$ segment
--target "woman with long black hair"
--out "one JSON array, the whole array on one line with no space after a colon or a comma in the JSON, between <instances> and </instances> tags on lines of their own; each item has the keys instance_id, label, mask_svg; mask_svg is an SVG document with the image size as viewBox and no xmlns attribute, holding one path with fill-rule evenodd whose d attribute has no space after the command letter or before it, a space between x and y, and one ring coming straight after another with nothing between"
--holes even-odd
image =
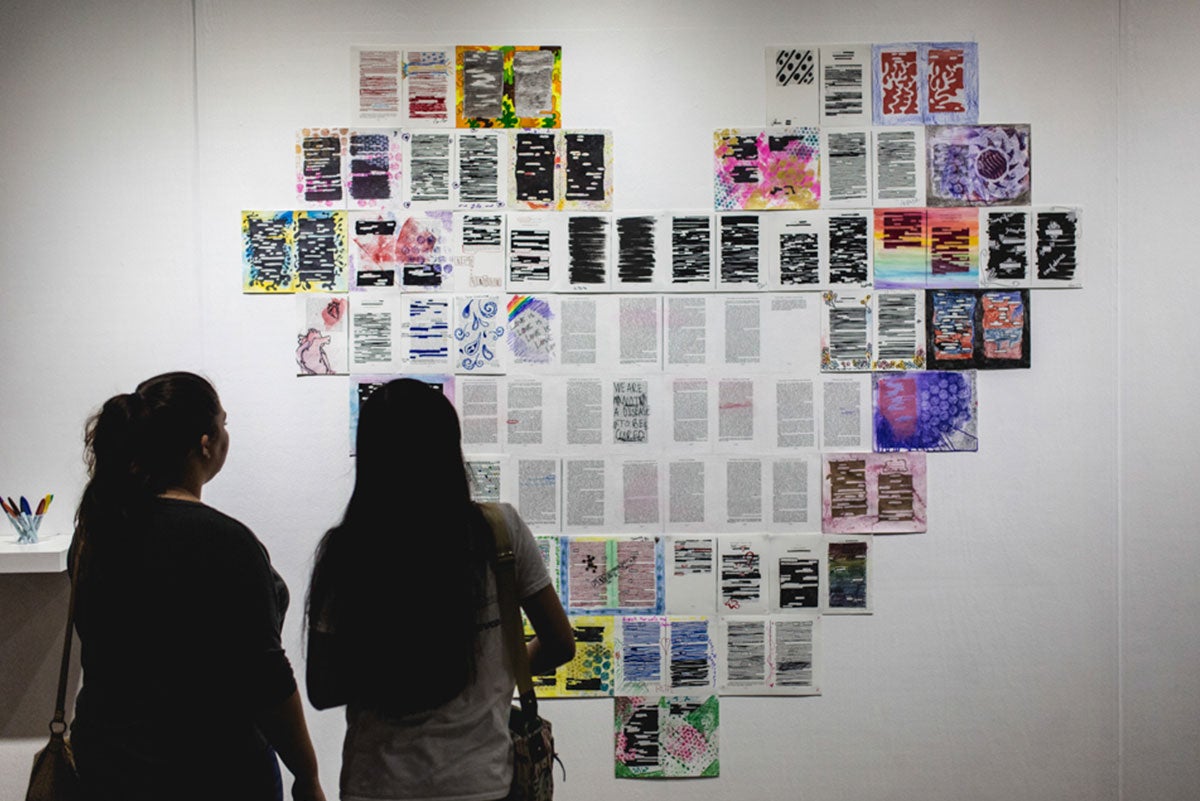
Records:
<instances>
[{"instance_id":1,"label":"woman with long black hair","mask_svg":"<svg viewBox=\"0 0 1200 801\"><path fill-rule=\"evenodd\" d=\"M326 533L317 550L308 600L307 694L317 709L347 704L347 723L340 784L342 800L437 799L460 801L491 801L508 795L513 764L507 724L515 680L505 656L492 560L493 535L479 507L473 503L460 444L460 427L454 408L441 392L416 380L400 379L378 388L361 407L357 431L355 487L341 522ZM571 659L574 653L573 632L530 531L510 505L501 506L515 553L517 597L537 635L528 645L532 672L539 673Z\"/></svg>"},{"instance_id":2,"label":"woman with long black hair","mask_svg":"<svg viewBox=\"0 0 1200 801\"><path fill-rule=\"evenodd\" d=\"M289 593L260 542L247 527L201 502L202 487L222 469L229 446L225 412L212 385L197 375L177 371L143 381L134 392L111 397L88 423L85 438L89 477L77 513L72 555L78 554L75 626L80 637L83 684L77 698L71 739L81 779L90 799L132 801L143 799L230 799L266 801L282 797L277 753L294 776L293 799L324 801L294 676L279 637Z\"/></svg>"}]
</instances>

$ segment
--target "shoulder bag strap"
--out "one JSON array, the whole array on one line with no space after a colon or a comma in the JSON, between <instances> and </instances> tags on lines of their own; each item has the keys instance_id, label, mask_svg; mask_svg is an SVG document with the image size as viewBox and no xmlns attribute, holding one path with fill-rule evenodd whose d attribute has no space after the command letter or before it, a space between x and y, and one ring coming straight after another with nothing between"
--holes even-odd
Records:
<instances>
[{"instance_id":1,"label":"shoulder bag strap","mask_svg":"<svg viewBox=\"0 0 1200 801\"><path fill-rule=\"evenodd\" d=\"M74 553L69 573L71 584L68 607L68 614L61 660L54 715L49 727L52 737L63 738L67 727L65 721L65 703L73 635L77 585L84 541L83 536L78 536L79 544Z\"/></svg>"},{"instance_id":2,"label":"shoulder bag strap","mask_svg":"<svg viewBox=\"0 0 1200 801\"><path fill-rule=\"evenodd\" d=\"M537 719L537 700L532 684L529 662L515 587L515 556L507 525L499 506L491 503L480 503L479 507L491 529L495 544L495 572L500 613L505 645L515 677L522 711L528 722Z\"/></svg>"}]
</instances>

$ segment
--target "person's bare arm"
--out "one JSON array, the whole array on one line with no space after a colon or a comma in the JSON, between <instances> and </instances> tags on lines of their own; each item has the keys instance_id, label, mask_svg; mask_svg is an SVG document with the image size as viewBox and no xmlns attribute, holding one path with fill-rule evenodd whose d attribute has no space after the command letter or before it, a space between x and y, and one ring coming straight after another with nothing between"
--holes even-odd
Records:
<instances>
[{"instance_id":1,"label":"person's bare arm","mask_svg":"<svg viewBox=\"0 0 1200 801\"><path fill-rule=\"evenodd\" d=\"M572 627L559 598L551 584L521 601L521 606L537 635L527 644L531 675L539 675L571 660L575 653L575 641Z\"/></svg>"},{"instance_id":2,"label":"person's bare arm","mask_svg":"<svg viewBox=\"0 0 1200 801\"><path fill-rule=\"evenodd\" d=\"M292 796L295 801L326 801L320 785L316 757L307 728L298 690L280 703L261 711L257 718L257 724L294 778Z\"/></svg>"}]
</instances>

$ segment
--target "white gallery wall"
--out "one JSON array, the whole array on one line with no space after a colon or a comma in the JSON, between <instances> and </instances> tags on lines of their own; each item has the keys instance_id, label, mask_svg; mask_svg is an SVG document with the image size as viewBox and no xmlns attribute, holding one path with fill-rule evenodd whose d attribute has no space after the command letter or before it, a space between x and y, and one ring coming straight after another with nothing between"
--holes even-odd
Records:
<instances>
[{"instance_id":1,"label":"white gallery wall","mask_svg":"<svg viewBox=\"0 0 1200 801\"><path fill-rule=\"evenodd\" d=\"M1197 126L1200 11L1184 0L924 0L825 4L689 1L563 3L227 1L19 2L0 6L0 220L0 493L59 496L43 530L66 531L83 481L80 435L84 419L105 398L158 371L191 368L214 379L228 411L232 444L225 470L205 491L205 500L254 528L293 592L284 640L300 675L302 604L313 545L340 512L350 488L346 379L294 378L294 305L286 298L244 296L240 290L240 210L292 207L295 129L350 122L349 47L356 44L557 44L563 47L563 125L614 131L615 210L711 207L711 137L714 128L763 124L765 46L772 44L973 40L979 43L981 121L1032 124L1035 203L1084 206L1084 290L1034 293L1032 369L979 374L980 452L929 455L929 531L874 541L874 616L825 620L823 696L815 698L721 698L721 777L709 780L642 782L613 779L610 699L548 701L567 772L559 798L838 799L1189 799L1200 785L1200 546L1198 542L1196 372L1188 363L1187 321L1200 283L1187 242L1190 196L1200 174L1191 137ZM18 800L50 714L67 585L63 575L0 575L0 801ZM309 711L327 793L336 793L343 716Z\"/></svg>"}]
</instances>

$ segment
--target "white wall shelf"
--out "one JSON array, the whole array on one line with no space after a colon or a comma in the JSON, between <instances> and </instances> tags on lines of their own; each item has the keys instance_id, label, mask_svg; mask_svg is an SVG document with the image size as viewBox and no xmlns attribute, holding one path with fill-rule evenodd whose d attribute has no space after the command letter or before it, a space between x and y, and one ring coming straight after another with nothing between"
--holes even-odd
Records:
<instances>
[{"instance_id":1,"label":"white wall shelf","mask_svg":"<svg viewBox=\"0 0 1200 801\"><path fill-rule=\"evenodd\" d=\"M72 537L65 534L53 534L41 537L37 543L29 544L17 544L15 535L0 537L0 574L21 573L53 573L65 571L67 566L67 554Z\"/></svg>"}]
</instances>

